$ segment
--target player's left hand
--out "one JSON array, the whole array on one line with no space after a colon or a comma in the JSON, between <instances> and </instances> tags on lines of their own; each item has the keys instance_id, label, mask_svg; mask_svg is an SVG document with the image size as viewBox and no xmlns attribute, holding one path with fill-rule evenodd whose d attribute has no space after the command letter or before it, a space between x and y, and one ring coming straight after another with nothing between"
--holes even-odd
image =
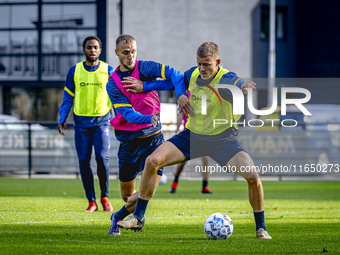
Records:
<instances>
[{"instance_id":1,"label":"player's left hand","mask_svg":"<svg viewBox=\"0 0 340 255\"><path fill-rule=\"evenodd\" d=\"M256 84L252 81L246 81L246 82L242 84L241 88L244 94L247 95L248 91L247 92L248 88L256 89Z\"/></svg>"},{"instance_id":2,"label":"player's left hand","mask_svg":"<svg viewBox=\"0 0 340 255\"><path fill-rule=\"evenodd\" d=\"M194 109L190 103L188 97L184 94L183 94L178 97L178 102L180 110L180 112L183 112L188 118L188 114L191 114L189 115L194 116Z\"/></svg>"},{"instance_id":3,"label":"player's left hand","mask_svg":"<svg viewBox=\"0 0 340 255\"><path fill-rule=\"evenodd\" d=\"M159 118L159 116L160 112L156 112L155 115L154 113L151 119L151 122L154 128L156 129Z\"/></svg>"},{"instance_id":4,"label":"player's left hand","mask_svg":"<svg viewBox=\"0 0 340 255\"><path fill-rule=\"evenodd\" d=\"M143 93L143 82L139 80L134 78L135 77L124 77L122 82L123 84L123 88L127 89L127 92L138 93Z\"/></svg>"}]
</instances>

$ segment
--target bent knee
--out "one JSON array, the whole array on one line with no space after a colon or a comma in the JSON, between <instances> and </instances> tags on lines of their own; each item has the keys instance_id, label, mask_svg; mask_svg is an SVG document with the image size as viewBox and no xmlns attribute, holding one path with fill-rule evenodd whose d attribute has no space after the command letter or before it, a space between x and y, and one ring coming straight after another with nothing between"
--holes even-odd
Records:
<instances>
[{"instance_id":1,"label":"bent knee","mask_svg":"<svg viewBox=\"0 0 340 255\"><path fill-rule=\"evenodd\" d=\"M124 202L127 202L130 196L121 195L122 198Z\"/></svg>"},{"instance_id":2,"label":"bent knee","mask_svg":"<svg viewBox=\"0 0 340 255\"><path fill-rule=\"evenodd\" d=\"M256 186L261 183L260 179L257 173L255 173L257 174L252 176L246 177L245 178L248 183L248 184L252 185L256 185Z\"/></svg>"},{"instance_id":3,"label":"bent knee","mask_svg":"<svg viewBox=\"0 0 340 255\"><path fill-rule=\"evenodd\" d=\"M148 156L150 157L147 157L145 164L145 170L157 171L157 170L162 167L160 167L161 165L161 161L156 157L152 155Z\"/></svg>"},{"instance_id":4,"label":"bent knee","mask_svg":"<svg viewBox=\"0 0 340 255\"><path fill-rule=\"evenodd\" d=\"M127 202L129 198L130 198L132 194L127 193L123 192L121 192L121 196L124 201Z\"/></svg>"}]
</instances>

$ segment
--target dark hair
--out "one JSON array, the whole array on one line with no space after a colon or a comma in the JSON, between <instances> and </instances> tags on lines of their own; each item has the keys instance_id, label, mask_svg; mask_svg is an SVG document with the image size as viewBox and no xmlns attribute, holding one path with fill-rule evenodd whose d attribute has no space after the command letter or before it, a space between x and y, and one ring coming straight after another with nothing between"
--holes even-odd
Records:
<instances>
[{"instance_id":1,"label":"dark hair","mask_svg":"<svg viewBox=\"0 0 340 255\"><path fill-rule=\"evenodd\" d=\"M89 36L85 38L83 42L83 49L85 49L87 41L95 39L93 40L97 40L100 46L101 49L102 47L102 43L100 39L96 36Z\"/></svg>"},{"instance_id":2,"label":"dark hair","mask_svg":"<svg viewBox=\"0 0 340 255\"><path fill-rule=\"evenodd\" d=\"M135 38L130 35L124 34L125 35L121 35L117 37L116 42L116 49L117 49L119 44L123 42L124 43L129 43L136 42Z\"/></svg>"},{"instance_id":3,"label":"dark hair","mask_svg":"<svg viewBox=\"0 0 340 255\"><path fill-rule=\"evenodd\" d=\"M211 56L211 57L215 56L219 57L219 50L218 45L212 42L206 42L202 44L201 44L197 50L197 56L200 57L206 57Z\"/></svg>"}]
</instances>

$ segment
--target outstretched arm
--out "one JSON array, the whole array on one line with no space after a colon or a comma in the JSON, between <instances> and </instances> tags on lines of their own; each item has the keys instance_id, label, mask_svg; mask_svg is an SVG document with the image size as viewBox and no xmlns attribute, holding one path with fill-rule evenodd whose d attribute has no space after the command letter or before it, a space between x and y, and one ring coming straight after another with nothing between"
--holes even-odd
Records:
<instances>
[{"instance_id":1,"label":"outstretched arm","mask_svg":"<svg viewBox=\"0 0 340 255\"><path fill-rule=\"evenodd\" d=\"M182 73L171 67L164 65L151 61L139 61L138 65L139 69L139 76L142 81L149 81L154 80L157 78L161 78L169 81L173 84L179 104L180 109L184 111L185 113L190 112L188 113L194 114L191 106L187 97L184 83L184 79ZM173 88L169 83L163 87L163 89L168 88ZM135 88L134 89L140 93L142 90L140 86Z\"/></svg>"},{"instance_id":2,"label":"outstretched arm","mask_svg":"<svg viewBox=\"0 0 340 255\"><path fill-rule=\"evenodd\" d=\"M149 81L154 80L157 78L161 78L165 80L167 80L173 83L177 98L181 95L186 93L183 76L182 73L175 69L167 65L163 65L159 63L152 61L140 61L138 62L139 72L139 76L142 81Z\"/></svg>"},{"instance_id":3,"label":"outstretched arm","mask_svg":"<svg viewBox=\"0 0 340 255\"><path fill-rule=\"evenodd\" d=\"M163 64L162 68L161 77L172 82L174 86L174 88L176 92L177 100L182 94L186 95L186 91L184 81L183 74L177 70L171 67L166 65L165 67Z\"/></svg>"},{"instance_id":4,"label":"outstretched arm","mask_svg":"<svg viewBox=\"0 0 340 255\"><path fill-rule=\"evenodd\" d=\"M143 82L132 77L125 77L123 81L124 86L122 87L126 88L128 92L139 93L145 93L156 90L159 91L172 90L174 89L174 85L170 81L162 80L155 80L144 82Z\"/></svg>"},{"instance_id":5,"label":"outstretched arm","mask_svg":"<svg viewBox=\"0 0 340 255\"><path fill-rule=\"evenodd\" d=\"M194 111L192 106L191 105L187 96L186 91L183 74L177 70L169 66L164 66L163 64L162 68L161 77L167 80L170 80L174 85L178 102L179 108L180 106L180 111L184 113L187 117L189 112L192 116L194 115Z\"/></svg>"},{"instance_id":6,"label":"outstretched arm","mask_svg":"<svg viewBox=\"0 0 340 255\"><path fill-rule=\"evenodd\" d=\"M245 81L237 76L234 72L229 72L225 74L220 81L220 84L230 84L235 86L241 89L244 94L247 95L248 91L247 92L248 88L256 89L256 85L254 82L250 81Z\"/></svg>"},{"instance_id":7,"label":"outstretched arm","mask_svg":"<svg viewBox=\"0 0 340 255\"><path fill-rule=\"evenodd\" d=\"M127 91L130 91L134 93L145 93L156 90L161 91L174 89L174 87L173 83L165 80L157 80L145 82L142 83L142 82L132 77L127 77L129 78L124 78L124 83L129 84L122 87L127 88ZM187 116L189 112L190 114L194 115L193 107L192 107L186 94L181 94L178 98L178 100L179 106L181 110Z\"/></svg>"}]
</instances>

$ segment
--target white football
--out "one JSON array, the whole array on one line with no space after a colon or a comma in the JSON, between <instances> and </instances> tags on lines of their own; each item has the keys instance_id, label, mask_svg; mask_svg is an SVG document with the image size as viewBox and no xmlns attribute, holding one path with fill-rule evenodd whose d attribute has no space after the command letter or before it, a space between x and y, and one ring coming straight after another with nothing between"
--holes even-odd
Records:
<instances>
[{"instance_id":1,"label":"white football","mask_svg":"<svg viewBox=\"0 0 340 255\"><path fill-rule=\"evenodd\" d=\"M223 213L214 213L207 218L204 225L204 230L206 235L211 239L225 239L229 238L232 234L233 230L233 223L229 216Z\"/></svg>"},{"instance_id":2,"label":"white football","mask_svg":"<svg viewBox=\"0 0 340 255\"><path fill-rule=\"evenodd\" d=\"M159 185L165 185L167 181L167 177L163 172L163 174L159 182Z\"/></svg>"}]
</instances>

